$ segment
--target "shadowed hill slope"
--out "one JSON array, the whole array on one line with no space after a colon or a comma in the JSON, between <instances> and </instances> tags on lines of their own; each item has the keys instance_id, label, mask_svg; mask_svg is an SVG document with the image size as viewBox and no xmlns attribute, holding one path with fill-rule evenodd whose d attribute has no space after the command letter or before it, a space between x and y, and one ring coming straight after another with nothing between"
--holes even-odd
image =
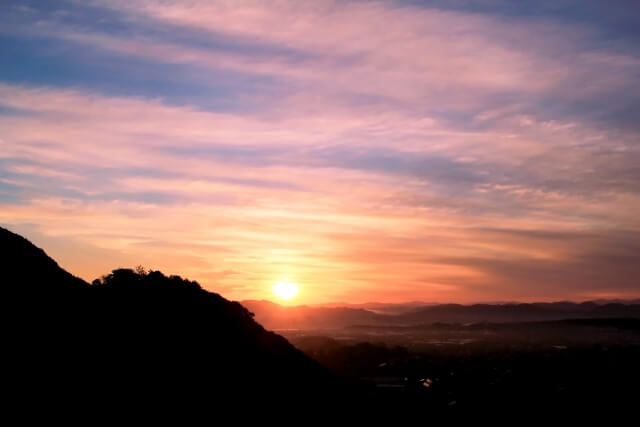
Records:
<instances>
[{"instance_id":1,"label":"shadowed hill slope","mask_svg":"<svg viewBox=\"0 0 640 427\"><path fill-rule=\"evenodd\" d=\"M74 276L63 269L41 249L35 246L25 238L0 227L0 270L5 282L5 292L7 287L16 292L30 293L43 292L60 292L72 290L78 290L89 285L84 281Z\"/></svg>"},{"instance_id":2,"label":"shadowed hill slope","mask_svg":"<svg viewBox=\"0 0 640 427\"><path fill-rule=\"evenodd\" d=\"M196 406L206 401L208 406L225 399L240 399L246 402L286 398L305 399L323 393L334 381L322 367L291 345L282 337L264 329L242 305L202 289L196 282L154 271L149 272L120 269L89 284L63 270L40 249L21 237L4 229L0 229L3 310L9 320L5 344L12 395L18 399L42 401L58 400L58 404L99 403L144 405L173 407L184 405Z\"/></svg>"}]
</instances>

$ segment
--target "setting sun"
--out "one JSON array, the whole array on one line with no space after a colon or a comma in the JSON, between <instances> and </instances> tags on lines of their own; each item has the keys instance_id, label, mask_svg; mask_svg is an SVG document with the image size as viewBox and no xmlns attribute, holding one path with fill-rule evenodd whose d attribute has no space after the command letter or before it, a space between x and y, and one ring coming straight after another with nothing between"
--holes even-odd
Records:
<instances>
[{"instance_id":1,"label":"setting sun","mask_svg":"<svg viewBox=\"0 0 640 427\"><path fill-rule=\"evenodd\" d=\"M276 297L281 300L288 301L294 298L298 293L298 286L296 283L288 282L277 282L273 288L273 292Z\"/></svg>"}]
</instances>

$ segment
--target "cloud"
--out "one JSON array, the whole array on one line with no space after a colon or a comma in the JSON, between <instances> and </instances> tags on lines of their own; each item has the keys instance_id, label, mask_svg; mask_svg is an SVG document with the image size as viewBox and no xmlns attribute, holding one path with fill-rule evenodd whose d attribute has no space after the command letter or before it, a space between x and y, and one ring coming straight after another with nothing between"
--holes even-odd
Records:
<instances>
[{"instance_id":1,"label":"cloud","mask_svg":"<svg viewBox=\"0 0 640 427\"><path fill-rule=\"evenodd\" d=\"M0 74L0 222L49 239L55 250L68 237L75 245L195 279L234 298L263 298L271 282L284 277L304 283L306 301L394 299L477 300L512 298L584 298L599 293L637 293L634 271L640 204L640 146L636 131L640 53L625 43L606 37L595 16L579 22L547 15L535 19L498 8L451 9L435 1L430 8L407 2L193 2L96 2L7 12L17 24L0 27L3 37L21 47ZM91 266L78 269L88 281L105 272ZM57 72L32 72L38 65Z\"/></svg>"}]
</instances>

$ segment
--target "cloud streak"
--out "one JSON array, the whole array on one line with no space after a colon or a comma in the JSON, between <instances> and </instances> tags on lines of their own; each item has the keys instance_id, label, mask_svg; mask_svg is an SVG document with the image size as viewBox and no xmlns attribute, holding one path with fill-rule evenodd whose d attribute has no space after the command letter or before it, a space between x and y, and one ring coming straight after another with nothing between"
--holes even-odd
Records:
<instances>
[{"instance_id":1,"label":"cloud streak","mask_svg":"<svg viewBox=\"0 0 640 427\"><path fill-rule=\"evenodd\" d=\"M303 284L302 301L430 300L463 302L498 299L549 299L639 295L635 238L640 234L640 189L638 125L640 53L622 38L612 38L604 16L602 21L543 15L533 19L499 9L446 9L436 1L430 8L404 2L334 1L294 2L163 2L150 0L137 2L62 2L53 7L3 8L9 20L0 35L27 47L8 60L0 79L0 223L19 229L60 257L66 267L90 280L104 273L104 264L75 261L69 245L116 262L129 262L183 274L233 298L264 298L275 280L294 280Z\"/></svg>"}]
</instances>

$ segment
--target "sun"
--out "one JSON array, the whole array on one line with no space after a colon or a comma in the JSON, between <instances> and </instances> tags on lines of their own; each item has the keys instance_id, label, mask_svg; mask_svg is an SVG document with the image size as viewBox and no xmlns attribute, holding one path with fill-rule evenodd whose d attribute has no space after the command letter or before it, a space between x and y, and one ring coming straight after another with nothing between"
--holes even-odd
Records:
<instances>
[{"instance_id":1,"label":"sun","mask_svg":"<svg viewBox=\"0 0 640 427\"><path fill-rule=\"evenodd\" d=\"M273 292L276 297L284 301L288 301L294 298L298 293L298 286L296 283L288 282L277 282L273 287Z\"/></svg>"}]
</instances>

